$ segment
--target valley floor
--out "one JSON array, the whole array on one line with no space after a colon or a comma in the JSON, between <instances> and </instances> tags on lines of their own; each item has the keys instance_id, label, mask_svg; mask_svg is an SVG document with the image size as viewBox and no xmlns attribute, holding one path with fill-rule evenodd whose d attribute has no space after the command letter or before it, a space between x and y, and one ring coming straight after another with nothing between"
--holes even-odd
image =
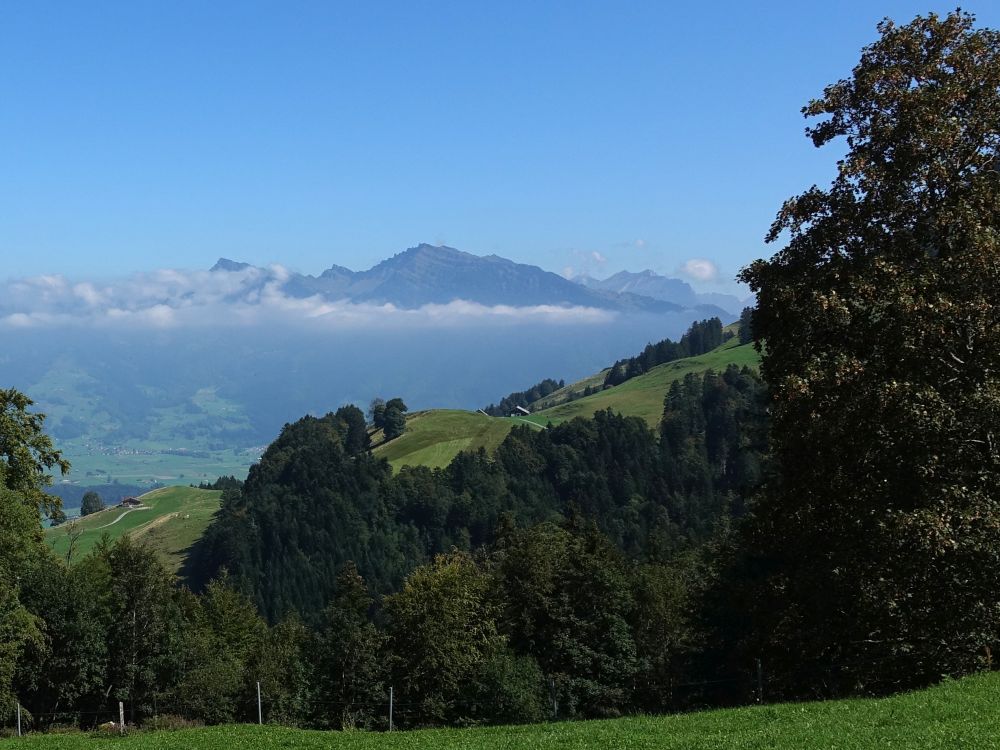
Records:
<instances>
[{"instance_id":1,"label":"valley floor","mask_svg":"<svg viewBox=\"0 0 1000 750\"><path fill-rule=\"evenodd\" d=\"M7 747L49 750L140 750L201 750L290 748L299 750L351 748L362 750L503 750L516 748L573 750L587 748L657 750L793 750L841 748L845 750L988 748L1000 748L1000 674L992 673L949 682L927 690L881 699L864 699L751 707L670 716L521 726L399 732L388 734L356 732L315 732L274 727L232 726L133 735L126 738L99 738L82 735L48 735L12 741Z\"/></svg>"}]
</instances>

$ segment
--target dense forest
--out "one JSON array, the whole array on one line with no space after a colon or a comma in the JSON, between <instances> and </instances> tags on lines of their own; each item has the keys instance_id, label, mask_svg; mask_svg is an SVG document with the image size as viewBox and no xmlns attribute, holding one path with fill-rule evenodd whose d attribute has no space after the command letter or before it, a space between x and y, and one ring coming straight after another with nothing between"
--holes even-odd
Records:
<instances>
[{"instance_id":1,"label":"dense forest","mask_svg":"<svg viewBox=\"0 0 1000 750\"><path fill-rule=\"evenodd\" d=\"M127 539L103 546L71 568L55 558L36 540L21 565L21 608L44 629L24 636L8 685L39 722L82 721L124 699L136 720L166 711L209 723L252 718L251 684L262 681L272 720L319 727L382 726L385 686L394 685L405 712L396 716L401 725L534 720L549 716L554 702L561 717L600 716L684 706L700 694L674 695L669 686L689 671L701 632L687 607L711 582L705 550L742 511L746 487L759 481L763 444L764 389L755 373L733 367L723 373L691 374L668 393L659 437L642 420L603 412L546 430L515 428L494 455L462 453L445 469L405 468L397 475L365 449L350 408L288 424L244 483L224 477L211 487L223 490L223 509L189 559L187 574L198 596L172 582L149 551Z\"/></svg>"},{"instance_id":2,"label":"dense forest","mask_svg":"<svg viewBox=\"0 0 1000 750\"><path fill-rule=\"evenodd\" d=\"M272 622L294 610L307 618L320 611L330 597L338 569L351 561L376 593L395 591L413 568L451 550L474 551L493 542L500 527L507 525L522 527L579 516L592 520L616 548L634 560L668 559L690 545L707 540L718 522L742 502L737 496L759 478L762 449L762 388L754 372L732 368L721 374L691 375L667 394L660 441L642 420L599 411L592 420L577 419L545 430L517 426L491 457L483 451L459 454L447 468L405 467L394 477L387 463L347 444L348 426L337 414L305 418L285 428L252 471L241 491L225 491L221 513L189 557L191 581L199 587L225 569Z\"/></svg>"},{"instance_id":3,"label":"dense forest","mask_svg":"<svg viewBox=\"0 0 1000 750\"><path fill-rule=\"evenodd\" d=\"M58 500L45 492L51 473L68 469L25 394L0 389L0 706L23 705L36 725L91 724L120 699L135 722L169 714L207 723L254 719L256 682L266 697L266 720L304 726L382 728L387 688L398 697L400 726L532 721L552 717L598 717L762 700L884 693L990 668L1000 644L1000 603L994 579L1000 564L1000 450L995 433L1000 413L1000 169L1000 33L975 29L972 17L958 11L898 26L886 20L850 78L829 87L804 109L817 147L843 137L848 146L829 189L814 188L785 202L767 239L787 242L778 253L741 271L758 302L742 319L762 357L762 374L736 369L687 375L665 393L660 427L607 411L546 428L516 427L494 452L460 453L445 469L405 468L397 474L369 451L370 426L357 406L287 424L243 483L223 478L223 508L188 560L187 588L166 574L149 550L124 537L69 567L44 546L41 521L61 516ZM722 338L721 325L705 320L683 344L696 349Z\"/></svg>"}]
</instances>

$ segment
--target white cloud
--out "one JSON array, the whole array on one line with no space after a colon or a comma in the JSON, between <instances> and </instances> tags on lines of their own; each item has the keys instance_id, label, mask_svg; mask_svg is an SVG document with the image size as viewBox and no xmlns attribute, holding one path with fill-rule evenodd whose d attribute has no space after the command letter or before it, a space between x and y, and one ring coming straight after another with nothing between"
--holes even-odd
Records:
<instances>
[{"instance_id":1,"label":"white cloud","mask_svg":"<svg viewBox=\"0 0 1000 750\"><path fill-rule=\"evenodd\" d=\"M598 264L602 264L606 263L607 259L600 253L596 251L592 251L590 254L591 259Z\"/></svg>"},{"instance_id":2,"label":"white cloud","mask_svg":"<svg viewBox=\"0 0 1000 750\"><path fill-rule=\"evenodd\" d=\"M106 296L92 284L88 282L73 285L73 294L89 306L93 307L102 303Z\"/></svg>"},{"instance_id":3,"label":"white cloud","mask_svg":"<svg viewBox=\"0 0 1000 750\"><path fill-rule=\"evenodd\" d=\"M634 246L639 249L644 249L646 246L646 240L639 238L634 241Z\"/></svg>"},{"instance_id":4,"label":"white cloud","mask_svg":"<svg viewBox=\"0 0 1000 750\"><path fill-rule=\"evenodd\" d=\"M719 275L719 270L715 263L710 260L701 258L695 258L687 261L678 269L678 273L697 281L707 282L716 280Z\"/></svg>"},{"instance_id":5,"label":"white cloud","mask_svg":"<svg viewBox=\"0 0 1000 750\"><path fill-rule=\"evenodd\" d=\"M284 324L347 328L441 326L528 321L551 323L591 323L608 321L616 315L609 311L586 307L485 305L464 300L407 309L388 304L355 303L345 300L332 300L320 295L299 298L285 292L285 283L291 276L288 270L279 265L264 269L250 268L234 272L160 270L96 284L88 281L72 283L60 276L42 276L0 283L0 329L81 326L129 327L143 329Z\"/></svg>"}]
</instances>

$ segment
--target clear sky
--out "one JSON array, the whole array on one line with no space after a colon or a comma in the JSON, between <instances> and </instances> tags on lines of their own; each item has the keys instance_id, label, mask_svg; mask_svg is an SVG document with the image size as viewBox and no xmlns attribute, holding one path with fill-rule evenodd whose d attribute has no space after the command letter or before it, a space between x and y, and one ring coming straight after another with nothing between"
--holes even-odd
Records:
<instances>
[{"instance_id":1,"label":"clear sky","mask_svg":"<svg viewBox=\"0 0 1000 750\"><path fill-rule=\"evenodd\" d=\"M883 15L903 22L927 10L947 11L952 5L896 1L802 2L369 2L32 2L0 6L0 277L61 273L74 277L104 277L164 267L205 268L221 255L258 264L276 262L314 274L335 263L359 270L419 242L444 243L478 254L494 253L561 272L569 268L602 276L617 270L650 268L673 275L691 258L707 259L718 266L723 287L744 262L771 251L761 241L782 199L833 176L834 150L815 150L804 136L800 107L852 68ZM962 6L978 15L980 25L1000 27L1000 3L975 0Z\"/></svg>"}]
</instances>

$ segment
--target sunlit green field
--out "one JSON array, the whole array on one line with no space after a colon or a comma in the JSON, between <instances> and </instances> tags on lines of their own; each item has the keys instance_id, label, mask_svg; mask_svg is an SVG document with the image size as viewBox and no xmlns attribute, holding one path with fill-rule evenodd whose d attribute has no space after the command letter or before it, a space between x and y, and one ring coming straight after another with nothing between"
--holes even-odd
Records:
<instances>
[{"instance_id":1,"label":"sunlit green field","mask_svg":"<svg viewBox=\"0 0 1000 750\"><path fill-rule=\"evenodd\" d=\"M550 422L556 424L578 416L589 417L597 411L608 408L628 416L640 416L654 428L661 419L664 398L671 383L690 373L710 370L722 371L731 364L754 367L759 366L759 356L751 345L740 346L735 338L717 349L704 355L679 360L659 366L645 374L591 396L555 406L524 417L510 418L489 417L481 413L457 410L432 410L411 414L407 420L407 430L401 437L376 447L375 454L386 458L396 470L405 465L421 465L433 468L446 466L460 451L484 448L489 452L495 449L515 425L528 423L543 427ZM546 399L563 398L570 391L603 382L603 374L597 374L549 395Z\"/></svg>"},{"instance_id":2,"label":"sunlit green field","mask_svg":"<svg viewBox=\"0 0 1000 750\"><path fill-rule=\"evenodd\" d=\"M580 416L591 417L595 412L609 408L616 412L630 416L638 416L646 420L651 427L656 427L662 416L664 398L671 383L693 372L702 372L708 370L723 371L730 365L758 367L760 359L752 344L738 345L738 339L732 339L720 347L703 355L678 360L660 365L640 376L631 379L619 385L584 398L537 412L526 418L541 425L551 422L555 424Z\"/></svg>"},{"instance_id":3,"label":"sunlit green field","mask_svg":"<svg viewBox=\"0 0 1000 750\"><path fill-rule=\"evenodd\" d=\"M219 507L221 492L178 486L158 489L141 496L141 501L148 509L128 510L116 506L45 531L46 539L58 555L65 556L70 548L72 535L80 532L73 547L72 560L85 556L105 534L112 540L127 535L150 546L169 570L176 571L183 562L188 548L201 536Z\"/></svg>"},{"instance_id":4,"label":"sunlit green field","mask_svg":"<svg viewBox=\"0 0 1000 750\"><path fill-rule=\"evenodd\" d=\"M563 403L574 394L581 393L589 387L598 387L602 385L609 369L605 369L579 380L568 384L544 397L533 405L534 408L548 408Z\"/></svg>"},{"instance_id":5,"label":"sunlit green field","mask_svg":"<svg viewBox=\"0 0 1000 750\"><path fill-rule=\"evenodd\" d=\"M188 750L268 750L274 748L311 750L320 748L370 750L512 750L518 747L533 750L833 750L887 750L895 747L916 750L988 749L1000 747L1000 676L994 673L946 683L928 690L877 700L852 700L778 705L713 711L683 715L507 727L399 732L384 734L356 732L315 732L272 727L232 726L133 735L122 739L73 735L32 737L8 742L10 748L43 748L47 750Z\"/></svg>"},{"instance_id":6,"label":"sunlit green field","mask_svg":"<svg viewBox=\"0 0 1000 750\"><path fill-rule=\"evenodd\" d=\"M376 448L375 454L385 458L397 469L404 465L421 465L433 468L446 466L460 451L477 450L481 447L491 452L499 445L519 420L510 418L493 418L480 413L458 410L431 410L412 414L407 419L406 432L401 436Z\"/></svg>"}]
</instances>

